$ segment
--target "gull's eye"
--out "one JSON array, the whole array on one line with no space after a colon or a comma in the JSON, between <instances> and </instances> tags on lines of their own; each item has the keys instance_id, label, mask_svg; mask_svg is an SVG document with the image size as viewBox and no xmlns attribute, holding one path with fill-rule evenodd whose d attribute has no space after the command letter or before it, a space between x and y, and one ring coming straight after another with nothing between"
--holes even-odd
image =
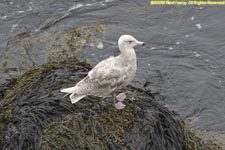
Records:
<instances>
[{"instance_id":1,"label":"gull's eye","mask_svg":"<svg viewBox=\"0 0 225 150\"><path fill-rule=\"evenodd\" d=\"M128 41L129 44L133 42L132 41Z\"/></svg>"}]
</instances>

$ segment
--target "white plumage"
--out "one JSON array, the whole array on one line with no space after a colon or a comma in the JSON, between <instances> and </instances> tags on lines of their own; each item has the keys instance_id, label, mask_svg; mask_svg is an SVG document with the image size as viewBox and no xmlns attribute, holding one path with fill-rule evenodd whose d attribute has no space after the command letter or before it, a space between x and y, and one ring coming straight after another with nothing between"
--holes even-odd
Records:
<instances>
[{"instance_id":1,"label":"white plumage","mask_svg":"<svg viewBox=\"0 0 225 150\"><path fill-rule=\"evenodd\" d=\"M91 95L101 97L106 97L108 96L117 89L123 88L123 87L127 86L130 81L134 78L137 69L137 65L136 54L133 48L134 46L139 45L143 45L144 43L135 39L135 38L129 35L123 35L119 38L118 42L118 46L120 50L121 54L120 55L115 57L111 57L102 61L96 65L93 69L89 71L88 75L74 86L74 87L63 89L60 91L62 92L70 94L70 99L72 103L75 103L81 99L89 95Z\"/></svg>"}]
</instances>

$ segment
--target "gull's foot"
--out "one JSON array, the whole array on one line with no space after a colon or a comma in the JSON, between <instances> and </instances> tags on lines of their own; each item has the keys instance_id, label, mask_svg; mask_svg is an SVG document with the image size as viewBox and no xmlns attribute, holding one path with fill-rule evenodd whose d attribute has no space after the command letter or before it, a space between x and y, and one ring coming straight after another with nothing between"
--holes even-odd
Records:
<instances>
[{"instance_id":1,"label":"gull's foot","mask_svg":"<svg viewBox=\"0 0 225 150\"><path fill-rule=\"evenodd\" d=\"M120 102L124 101L127 97L125 93L121 93L119 94L115 97L117 101L118 100Z\"/></svg>"},{"instance_id":2,"label":"gull's foot","mask_svg":"<svg viewBox=\"0 0 225 150\"><path fill-rule=\"evenodd\" d=\"M118 102L114 104L115 108L118 109L124 109L126 105L121 102Z\"/></svg>"},{"instance_id":3,"label":"gull's foot","mask_svg":"<svg viewBox=\"0 0 225 150\"><path fill-rule=\"evenodd\" d=\"M113 92L113 102L116 109L124 109L126 105L123 103L121 102L124 101L127 97L125 93L121 93L116 96L115 92L114 94Z\"/></svg>"}]
</instances>

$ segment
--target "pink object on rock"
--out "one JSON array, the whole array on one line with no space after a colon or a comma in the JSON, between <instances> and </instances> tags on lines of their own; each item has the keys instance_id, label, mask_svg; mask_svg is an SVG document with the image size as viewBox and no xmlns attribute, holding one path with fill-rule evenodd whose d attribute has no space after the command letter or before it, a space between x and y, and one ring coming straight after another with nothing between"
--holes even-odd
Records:
<instances>
[{"instance_id":1,"label":"pink object on rock","mask_svg":"<svg viewBox=\"0 0 225 150\"><path fill-rule=\"evenodd\" d=\"M127 97L125 93L121 93L117 95L116 98L119 102L120 102L124 101Z\"/></svg>"},{"instance_id":2,"label":"pink object on rock","mask_svg":"<svg viewBox=\"0 0 225 150\"><path fill-rule=\"evenodd\" d=\"M116 109L124 109L126 105L121 102L116 103L114 104Z\"/></svg>"}]
</instances>

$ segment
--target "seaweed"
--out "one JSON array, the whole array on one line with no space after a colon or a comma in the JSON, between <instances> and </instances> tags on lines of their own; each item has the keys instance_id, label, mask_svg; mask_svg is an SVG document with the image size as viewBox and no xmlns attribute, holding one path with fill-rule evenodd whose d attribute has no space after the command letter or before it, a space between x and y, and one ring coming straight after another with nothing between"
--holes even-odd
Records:
<instances>
[{"instance_id":1,"label":"seaweed","mask_svg":"<svg viewBox=\"0 0 225 150\"><path fill-rule=\"evenodd\" d=\"M8 48L4 53L4 57L0 61L0 73L2 73L2 78L0 79L0 83L4 83L8 79L16 78L29 69L35 67L45 64L49 62L61 62L65 61L69 58L77 59L80 61L85 61L85 54L83 50L88 43L91 42L95 43L101 40L96 36L104 34L104 25L99 24L97 25L84 26L78 27L74 27L67 31L59 31L55 33L47 32L42 32L29 37L25 36L16 36L11 38L10 41L16 41L14 42L9 42L7 46Z\"/></svg>"},{"instance_id":2,"label":"seaweed","mask_svg":"<svg viewBox=\"0 0 225 150\"><path fill-rule=\"evenodd\" d=\"M97 149L123 150L130 149L173 150L200 150L215 149L220 150L221 147L213 143L205 143L188 129L182 120L178 115L159 104L154 100L161 98L150 92L129 85L126 89L127 94L136 101L126 101L127 107L122 110L118 110L113 107L111 98L86 97L74 105L69 102L59 90L64 87L72 86L85 76L91 68L87 61L79 59L79 55L78 51L82 51L87 42L91 42L95 32L103 32L103 26L86 26L88 27L74 28L69 32L63 35L60 33L55 36L55 41L49 43L48 47L45 48L50 51L46 64L38 67L33 66L32 68L11 82L0 86L0 90L2 91L0 103L0 146L2 150L13 149L24 149L22 150L39 149L45 150L52 149L64 149L68 150ZM35 45L34 41L28 41L22 45L28 55L30 49ZM38 40L44 40L40 36ZM89 29L94 30L92 33Z\"/></svg>"},{"instance_id":3,"label":"seaweed","mask_svg":"<svg viewBox=\"0 0 225 150\"><path fill-rule=\"evenodd\" d=\"M149 93L137 88L130 86L126 89L127 94L134 97L135 101L127 101L127 107L123 110L118 110L113 107L110 98L103 99L96 97L88 97L73 105L63 97L63 93L58 92L60 88L73 85L70 83L75 83L85 76L91 67L87 63L74 60L70 60L69 62L49 63L40 67L31 70L21 76L15 84L13 90L9 90L1 102L3 106L1 110L4 117L1 117L1 129L0 138L8 140L0 140L0 146L4 149L8 149L12 148L17 149L65 149L69 150L80 149L150 149L155 150L174 149L178 149L190 150L195 149L199 150L210 147L221 149L212 144L208 146L190 132L176 113L170 111L166 108L154 101L154 96ZM12 92L18 92L16 96Z\"/></svg>"},{"instance_id":4,"label":"seaweed","mask_svg":"<svg viewBox=\"0 0 225 150\"><path fill-rule=\"evenodd\" d=\"M124 145L125 143L124 138L125 134L124 128L127 128L131 126L133 121L136 108L129 107L123 110L117 110L111 105L106 106L100 106L99 110L99 114L91 115L87 117L87 113L81 112L74 113L66 117L63 121L55 122L51 124L41 132L40 149L86 149L105 149L107 143L108 144L114 142ZM97 105L99 104L94 104Z\"/></svg>"},{"instance_id":5,"label":"seaweed","mask_svg":"<svg viewBox=\"0 0 225 150\"><path fill-rule=\"evenodd\" d=\"M222 146L218 145L215 141L206 142L201 139L198 137L192 132L190 130L185 124L184 122L181 122L182 127L181 125L183 131L184 131L186 139L185 145L185 149L189 150L193 149L200 150L223 150Z\"/></svg>"},{"instance_id":6,"label":"seaweed","mask_svg":"<svg viewBox=\"0 0 225 150\"><path fill-rule=\"evenodd\" d=\"M110 98L103 99L96 97L88 97L73 105L63 97L63 93L59 93L59 89L63 87L71 86L85 76L91 67L87 63L79 61L73 58L68 60L68 62L48 63L45 65L32 69L17 79L13 88L6 93L1 103L2 107L0 120L1 124L0 129L0 145L3 150L12 148L17 149L68 149L66 150L83 149L145 149L158 150L171 149L181 150L179 149L189 150L222 149L218 145L203 142L200 138L196 137L185 125L176 113L170 111L153 100L158 95L154 95L141 89L130 86L127 87L126 92L130 97L134 97L135 101L126 101L127 107L122 110L115 109ZM18 92L16 96L12 96L14 92Z\"/></svg>"}]
</instances>

